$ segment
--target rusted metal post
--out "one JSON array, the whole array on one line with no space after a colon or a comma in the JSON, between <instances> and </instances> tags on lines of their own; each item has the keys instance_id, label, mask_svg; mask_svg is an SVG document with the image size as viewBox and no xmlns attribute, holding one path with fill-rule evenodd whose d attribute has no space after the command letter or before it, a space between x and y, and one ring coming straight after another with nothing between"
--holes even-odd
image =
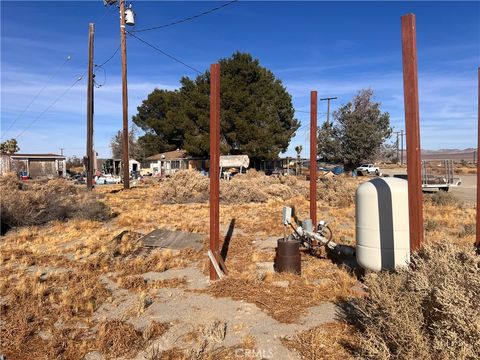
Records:
<instances>
[{"instance_id":1,"label":"rusted metal post","mask_svg":"<svg viewBox=\"0 0 480 360\"><path fill-rule=\"evenodd\" d=\"M477 191L476 218L476 241L475 246L480 250L480 161L478 161L478 157L480 145L480 66L477 70L478 82L478 101L477 105L478 117L478 128L477 133L478 131L477 154Z\"/></svg>"},{"instance_id":2,"label":"rusted metal post","mask_svg":"<svg viewBox=\"0 0 480 360\"><path fill-rule=\"evenodd\" d=\"M128 117L128 101L127 78L127 65L126 42L125 15L125 0L120 0L120 25L121 47L122 71L122 94L123 114L122 151L122 156L123 178L124 189L129 189L129 140Z\"/></svg>"},{"instance_id":3,"label":"rusted metal post","mask_svg":"<svg viewBox=\"0 0 480 360\"><path fill-rule=\"evenodd\" d=\"M87 189L92 191L93 185L93 171L94 167L93 150L93 124L94 102L94 80L93 76L94 56L94 24L90 22L89 26L88 67L87 98L87 134L86 155Z\"/></svg>"},{"instance_id":4,"label":"rusted metal post","mask_svg":"<svg viewBox=\"0 0 480 360\"><path fill-rule=\"evenodd\" d=\"M220 176L219 172L220 164L220 64L212 64L210 68L210 168L209 172L210 178L210 249L215 255L219 248L219 188ZM217 275L212 263L210 263L210 280L217 280Z\"/></svg>"},{"instance_id":5,"label":"rusted metal post","mask_svg":"<svg viewBox=\"0 0 480 360\"><path fill-rule=\"evenodd\" d=\"M311 91L310 112L310 216L313 225L316 229L317 223L316 199L317 191L317 166L316 162L317 154L317 91Z\"/></svg>"},{"instance_id":6,"label":"rusted metal post","mask_svg":"<svg viewBox=\"0 0 480 360\"><path fill-rule=\"evenodd\" d=\"M408 190L409 210L410 244L411 252L421 247L424 238L423 215L423 200L421 170L421 158L418 91L417 66L416 27L415 14L407 14L401 17L402 48L403 68L404 96L407 155Z\"/></svg>"}]
</instances>

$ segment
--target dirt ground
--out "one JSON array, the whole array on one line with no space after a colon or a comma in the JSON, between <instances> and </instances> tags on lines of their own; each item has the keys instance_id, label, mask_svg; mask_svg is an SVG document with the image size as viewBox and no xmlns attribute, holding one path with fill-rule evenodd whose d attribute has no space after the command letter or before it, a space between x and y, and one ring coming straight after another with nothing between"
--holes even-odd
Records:
<instances>
[{"instance_id":1,"label":"dirt ground","mask_svg":"<svg viewBox=\"0 0 480 360\"><path fill-rule=\"evenodd\" d=\"M108 221L72 220L12 229L1 240L1 329L2 343L0 353L11 359L53 358L64 359L273 359L344 359L355 358L348 350L357 335L351 326L339 320L337 303L365 294L359 275L350 265L324 254L317 258L302 252L302 275L278 274L272 271L276 242L284 233L281 218L282 206L294 204L301 219L308 216L309 202L303 195L283 200L275 197L260 203L220 204L222 247L227 250L226 263L230 273L225 279L212 283L208 279L208 264L205 253L207 246L201 251L146 250L138 241L138 237L158 228L208 234L209 222L208 204L204 202L165 204L159 202L156 184L139 185L135 188L122 192L119 186L100 186L94 191L118 216ZM461 243L472 243L474 236L469 226L474 222L474 209L457 202L440 205L426 201L425 211L427 240L435 242L453 236ZM318 218L329 222L336 242L353 245L355 241L354 202L330 206L318 201ZM313 344L304 334L318 333ZM346 179L352 183L352 192L360 180Z\"/></svg>"}]
</instances>

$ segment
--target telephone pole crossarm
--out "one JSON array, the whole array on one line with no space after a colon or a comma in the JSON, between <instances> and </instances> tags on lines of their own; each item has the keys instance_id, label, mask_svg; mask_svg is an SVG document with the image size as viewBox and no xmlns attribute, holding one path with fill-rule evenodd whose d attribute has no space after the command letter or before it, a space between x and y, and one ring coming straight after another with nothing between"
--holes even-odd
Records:
<instances>
[{"instance_id":1,"label":"telephone pole crossarm","mask_svg":"<svg viewBox=\"0 0 480 360\"><path fill-rule=\"evenodd\" d=\"M326 122L328 126L329 124L330 107L330 101L338 98L336 97L328 97L326 98L321 98L320 101L327 101L327 118Z\"/></svg>"}]
</instances>

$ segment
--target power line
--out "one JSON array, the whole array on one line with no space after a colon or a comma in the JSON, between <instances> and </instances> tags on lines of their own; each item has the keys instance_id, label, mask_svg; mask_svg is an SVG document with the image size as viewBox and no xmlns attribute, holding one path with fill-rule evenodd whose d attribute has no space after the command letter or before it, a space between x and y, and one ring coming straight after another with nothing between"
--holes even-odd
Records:
<instances>
[{"instance_id":1,"label":"power line","mask_svg":"<svg viewBox=\"0 0 480 360\"><path fill-rule=\"evenodd\" d=\"M96 65L95 63L95 67L102 67L106 64L111 60L113 59L116 54L117 54L119 49L120 49L120 45L119 45L114 52L109 58L99 65Z\"/></svg>"},{"instance_id":2,"label":"power line","mask_svg":"<svg viewBox=\"0 0 480 360\"><path fill-rule=\"evenodd\" d=\"M189 65L175 57L171 55L160 49L154 45L151 44L135 35L134 33L127 31L128 34L143 43L157 51L175 61L198 73L199 74L203 74L199 70Z\"/></svg>"},{"instance_id":3,"label":"power line","mask_svg":"<svg viewBox=\"0 0 480 360\"><path fill-rule=\"evenodd\" d=\"M22 116L30 107L33 103L40 95L46 88L51 82L60 72L65 65L71 58L71 56L68 56L58 69L47 81L44 85L31 100L27 105L8 127L6 131L4 133L2 137L4 138L5 136L8 132L13 126Z\"/></svg>"},{"instance_id":4,"label":"power line","mask_svg":"<svg viewBox=\"0 0 480 360\"><path fill-rule=\"evenodd\" d=\"M70 90L80 81L82 80L87 71L83 71L85 72L79 77L59 96L43 111L26 126L14 139L17 139L22 135L38 120L46 113Z\"/></svg>"},{"instance_id":5,"label":"power line","mask_svg":"<svg viewBox=\"0 0 480 360\"><path fill-rule=\"evenodd\" d=\"M200 17L221 9L230 5L240 0L234 0L229 2L228 2L221 5L205 11L201 13L188 17L169 23L153 27L143 29L135 30L133 31L136 32L142 32L154 30L169 27L183 23L192 20L196 19Z\"/></svg>"}]
</instances>

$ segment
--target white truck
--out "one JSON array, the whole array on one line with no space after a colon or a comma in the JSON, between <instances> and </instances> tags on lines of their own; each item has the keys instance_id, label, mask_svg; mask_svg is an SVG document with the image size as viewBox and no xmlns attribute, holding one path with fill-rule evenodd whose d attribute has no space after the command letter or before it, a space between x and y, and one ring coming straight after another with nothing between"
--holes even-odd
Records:
<instances>
[{"instance_id":1,"label":"white truck","mask_svg":"<svg viewBox=\"0 0 480 360\"><path fill-rule=\"evenodd\" d=\"M362 165L358 167L355 169L358 174L361 175L371 175L375 174L376 175L380 175L380 171L378 166L377 168L374 164L362 164Z\"/></svg>"}]
</instances>

